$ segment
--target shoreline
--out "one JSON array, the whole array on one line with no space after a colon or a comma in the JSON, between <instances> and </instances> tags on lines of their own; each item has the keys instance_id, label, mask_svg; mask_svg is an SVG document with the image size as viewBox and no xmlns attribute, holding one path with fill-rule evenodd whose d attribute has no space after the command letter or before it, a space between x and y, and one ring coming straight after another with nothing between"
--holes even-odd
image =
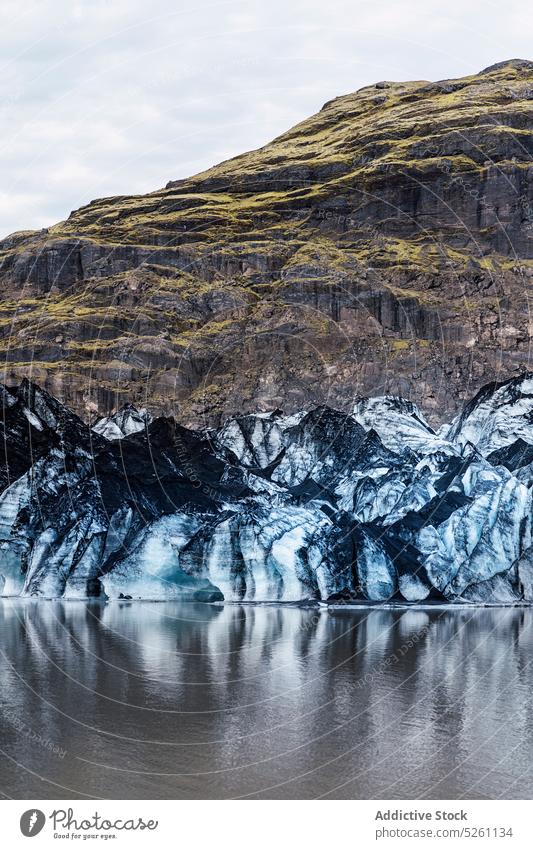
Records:
<instances>
[{"instance_id":1,"label":"shoreline","mask_svg":"<svg viewBox=\"0 0 533 849\"><path fill-rule=\"evenodd\" d=\"M143 598L120 599L116 598L101 599L97 598L75 598L63 597L49 598L30 596L0 596L0 602L13 601L24 603L50 603L57 602L90 604L104 606L117 604L121 605L148 604L198 604L213 607L236 606L256 608L263 607L323 611L384 610L458 610L462 611L476 609L529 609L533 607L533 602L521 600L507 603L457 602L436 602L356 601L346 603L314 601L279 601L275 600L249 601L226 600L222 601L207 601L191 599L169 598L165 599Z\"/></svg>"}]
</instances>

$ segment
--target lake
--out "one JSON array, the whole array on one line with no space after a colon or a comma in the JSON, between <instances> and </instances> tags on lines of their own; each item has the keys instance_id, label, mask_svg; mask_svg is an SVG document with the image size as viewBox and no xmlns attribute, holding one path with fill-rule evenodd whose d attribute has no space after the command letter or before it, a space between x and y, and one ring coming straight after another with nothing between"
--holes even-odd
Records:
<instances>
[{"instance_id":1,"label":"lake","mask_svg":"<svg viewBox=\"0 0 533 849\"><path fill-rule=\"evenodd\" d=\"M1 702L0 793L11 798L435 798L533 798L533 752L533 611L527 608L413 609L304 609L295 607L131 602L102 603L6 599L0 600Z\"/></svg>"}]
</instances>

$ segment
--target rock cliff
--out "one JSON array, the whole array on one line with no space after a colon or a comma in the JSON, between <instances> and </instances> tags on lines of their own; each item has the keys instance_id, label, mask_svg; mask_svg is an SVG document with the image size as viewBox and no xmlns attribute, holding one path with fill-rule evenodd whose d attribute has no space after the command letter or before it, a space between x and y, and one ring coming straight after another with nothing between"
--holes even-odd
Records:
<instances>
[{"instance_id":1,"label":"rock cliff","mask_svg":"<svg viewBox=\"0 0 533 849\"><path fill-rule=\"evenodd\" d=\"M532 325L529 304L533 271L532 154L533 63L511 59L466 78L436 82L380 82L329 102L316 114L263 147L147 195L106 198L91 203L45 231L16 233L0 243L0 354L4 362L4 382L11 383L29 375L88 421L92 416L112 413L126 402L177 415L185 425L218 424L229 415L283 406L287 413L325 403L349 413L357 395L400 395L423 404L433 426L451 418L464 398L470 397L486 382L528 369Z\"/></svg>"}]
</instances>

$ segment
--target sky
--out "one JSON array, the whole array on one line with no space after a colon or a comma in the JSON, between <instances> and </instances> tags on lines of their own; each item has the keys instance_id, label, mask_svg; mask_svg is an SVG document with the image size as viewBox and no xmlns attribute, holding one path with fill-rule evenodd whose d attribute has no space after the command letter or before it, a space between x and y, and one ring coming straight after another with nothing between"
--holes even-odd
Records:
<instances>
[{"instance_id":1,"label":"sky","mask_svg":"<svg viewBox=\"0 0 533 849\"><path fill-rule=\"evenodd\" d=\"M501 2L469 0L364 0L222 0L67 0L0 0L0 238L16 230L41 228L66 218L71 211L97 197L148 192L250 149L257 148L318 110L327 100L380 80L441 79L471 74L506 58L530 58L533 6L520 0Z\"/></svg>"}]
</instances>

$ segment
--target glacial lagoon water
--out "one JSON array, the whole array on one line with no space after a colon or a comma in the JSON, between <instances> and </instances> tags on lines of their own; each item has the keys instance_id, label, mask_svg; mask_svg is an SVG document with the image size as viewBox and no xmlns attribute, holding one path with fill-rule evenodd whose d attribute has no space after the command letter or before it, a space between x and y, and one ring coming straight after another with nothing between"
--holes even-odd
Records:
<instances>
[{"instance_id":1,"label":"glacial lagoon water","mask_svg":"<svg viewBox=\"0 0 533 849\"><path fill-rule=\"evenodd\" d=\"M533 798L533 611L529 609L304 609L292 607L126 602L44 602L4 599L0 603L0 640L1 662L0 793L12 798L498 798Z\"/></svg>"}]
</instances>

